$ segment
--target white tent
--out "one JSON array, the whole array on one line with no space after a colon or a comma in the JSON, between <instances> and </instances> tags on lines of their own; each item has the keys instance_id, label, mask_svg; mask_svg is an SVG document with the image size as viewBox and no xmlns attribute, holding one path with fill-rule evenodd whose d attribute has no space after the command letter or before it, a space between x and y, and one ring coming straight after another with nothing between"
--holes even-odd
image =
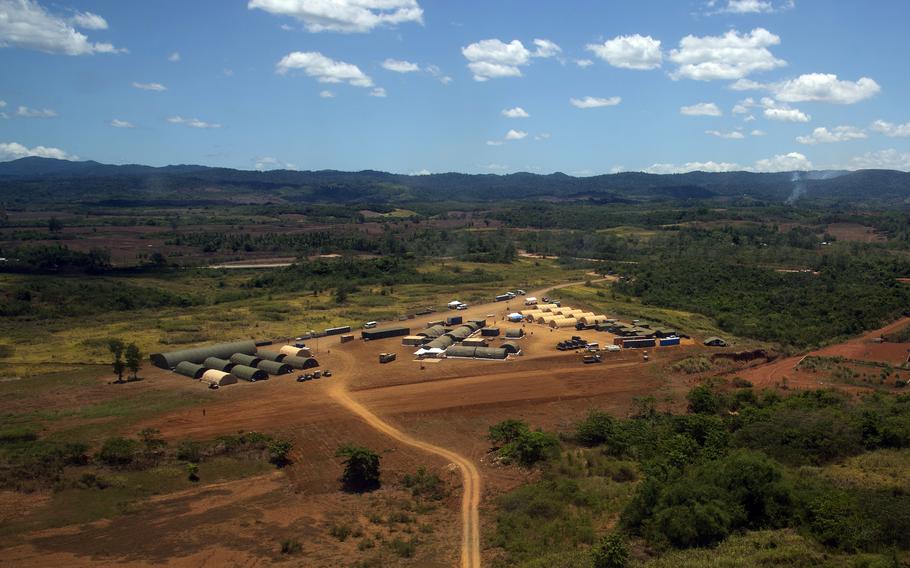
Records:
<instances>
[{"instance_id":1,"label":"white tent","mask_svg":"<svg viewBox=\"0 0 910 568\"><path fill-rule=\"evenodd\" d=\"M523 318L522 314L518 313L512 313L508 315L508 319L514 322L517 322L522 320Z\"/></svg>"},{"instance_id":2,"label":"white tent","mask_svg":"<svg viewBox=\"0 0 910 568\"><path fill-rule=\"evenodd\" d=\"M417 358L438 357L444 355L444 350L440 348L434 348L422 348L413 353Z\"/></svg>"}]
</instances>

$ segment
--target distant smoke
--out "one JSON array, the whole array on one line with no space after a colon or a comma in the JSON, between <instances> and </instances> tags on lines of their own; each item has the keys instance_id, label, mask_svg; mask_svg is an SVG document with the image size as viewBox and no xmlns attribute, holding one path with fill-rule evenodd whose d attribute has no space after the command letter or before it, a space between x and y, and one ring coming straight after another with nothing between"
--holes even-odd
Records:
<instances>
[{"instance_id":1,"label":"distant smoke","mask_svg":"<svg viewBox=\"0 0 910 568\"><path fill-rule=\"evenodd\" d=\"M847 172L835 170L823 170L821 171L799 172L793 172L791 179L793 186L791 193L785 202L789 205L793 204L807 193L807 189L804 182L807 180L829 180L843 175Z\"/></svg>"},{"instance_id":2,"label":"distant smoke","mask_svg":"<svg viewBox=\"0 0 910 568\"><path fill-rule=\"evenodd\" d=\"M806 188L802 178L801 172L793 172L791 179L791 183L794 185L790 195L786 200L786 204L791 205L795 203L798 199L806 193Z\"/></svg>"}]
</instances>

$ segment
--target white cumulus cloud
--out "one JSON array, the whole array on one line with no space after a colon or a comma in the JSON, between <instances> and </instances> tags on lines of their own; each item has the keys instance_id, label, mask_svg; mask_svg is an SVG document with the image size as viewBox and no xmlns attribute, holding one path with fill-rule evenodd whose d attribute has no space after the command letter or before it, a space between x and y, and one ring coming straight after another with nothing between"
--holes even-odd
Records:
<instances>
[{"instance_id":1,"label":"white cumulus cloud","mask_svg":"<svg viewBox=\"0 0 910 568\"><path fill-rule=\"evenodd\" d=\"M30 148L14 141L9 143L0 143L0 161L6 161L18 159L26 157L36 157L51 158L63 160L79 160L78 156L69 154L63 150L54 147L38 146Z\"/></svg>"},{"instance_id":2,"label":"white cumulus cloud","mask_svg":"<svg viewBox=\"0 0 910 568\"><path fill-rule=\"evenodd\" d=\"M581 99L575 98L570 98L570 104L578 108L583 109L595 108L609 106L615 106L621 103L621 97L617 96L606 98L602 98L590 96L587 96Z\"/></svg>"},{"instance_id":3,"label":"white cumulus cloud","mask_svg":"<svg viewBox=\"0 0 910 568\"><path fill-rule=\"evenodd\" d=\"M891 148L866 153L860 156L852 158L850 162L850 169L890 169L906 171L910 170L910 152L901 152L895 149Z\"/></svg>"},{"instance_id":4,"label":"white cumulus cloud","mask_svg":"<svg viewBox=\"0 0 910 568\"><path fill-rule=\"evenodd\" d=\"M417 64L407 61L389 58L382 62L381 66L387 70L399 73L405 73L416 72L420 70L420 68Z\"/></svg>"},{"instance_id":5,"label":"white cumulus cloud","mask_svg":"<svg viewBox=\"0 0 910 568\"><path fill-rule=\"evenodd\" d=\"M872 123L871 128L874 131L885 135L889 137L910 137L910 122L900 124L896 124L879 119Z\"/></svg>"},{"instance_id":6,"label":"white cumulus cloud","mask_svg":"<svg viewBox=\"0 0 910 568\"><path fill-rule=\"evenodd\" d=\"M771 89L777 99L786 102L824 102L840 104L853 104L871 97L880 92L881 88L872 78L863 77L856 81L841 80L834 74L811 73L802 75L797 78L772 85Z\"/></svg>"},{"instance_id":7,"label":"white cumulus cloud","mask_svg":"<svg viewBox=\"0 0 910 568\"><path fill-rule=\"evenodd\" d=\"M384 98L387 96L386 90L382 87L375 87L370 91L369 96L373 97Z\"/></svg>"},{"instance_id":8,"label":"white cumulus cloud","mask_svg":"<svg viewBox=\"0 0 910 568\"><path fill-rule=\"evenodd\" d=\"M731 30L721 36L705 36L701 37L689 35L680 40L679 47L670 52L669 59L679 66L670 76L675 79L686 78L696 80L737 80L755 72L766 71L785 66L786 62L775 57L768 48L780 44L780 37L763 28L757 28L748 33L741 34L735 30Z\"/></svg>"},{"instance_id":9,"label":"white cumulus cloud","mask_svg":"<svg viewBox=\"0 0 910 568\"><path fill-rule=\"evenodd\" d=\"M793 108L788 105L780 103L769 97L763 97L760 104L764 107L763 114L766 118L771 120L789 122L799 122L804 123L811 120L811 116L798 109Z\"/></svg>"},{"instance_id":10,"label":"white cumulus cloud","mask_svg":"<svg viewBox=\"0 0 910 568\"><path fill-rule=\"evenodd\" d=\"M593 61L589 59L577 59L576 58L575 63L578 67L585 68L589 67L589 66L593 65Z\"/></svg>"},{"instance_id":11,"label":"white cumulus cloud","mask_svg":"<svg viewBox=\"0 0 910 568\"><path fill-rule=\"evenodd\" d=\"M716 130L706 130L705 133L706 134L720 138L727 139L742 139L745 137L743 133L739 131L734 130L734 131L725 132Z\"/></svg>"},{"instance_id":12,"label":"white cumulus cloud","mask_svg":"<svg viewBox=\"0 0 910 568\"><path fill-rule=\"evenodd\" d=\"M167 87L160 83L155 82L147 83L137 82L133 82L132 86L137 89L158 92L162 92L167 90Z\"/></svg>"},{"instance_id":13,"label":"white cumulus cloud","mask_svg":"<svg viewBox=\"0 0 910 568\"><path fill-rule=\"evenodd\" d=\"M86 29L98 30L107 28L107 22L98 15L89 13L78 13L71 19L50 13L35 0L0 0L0 47L15 47L55 54L62 54L74 56L101 53L116 53L125 51L105 42L90 42L87 36L77 30L76 26Z\"/></svg>"},{"instance_id":14,"label":"white cumulus cloud","mask_svg":"<svg viewBox=\"0 0 910 568\"><path fill-rule=\"evenodd\" d=\"M55 110L45 108L41 109L35 109L24 106L19 106L16 113L17 116L27 118L52 118L58 116Z\"/></svg>"},{"instance_id":15,"label":"white cumulus cloud","mask_svg":"<svg viewBox=\"0 0 910 568\"><path fill-rule=\"evenodd\" d=\"M307 30L314 33L326 31L349 33L364 33L381 26L388 26L411 22L423 23L423 11L416 0L249 0L247 9L260 9L275 15L292 17L302 22Z\"/></svg>"},{"instance_id":16,"label":"white cumulus cloud","mask_svg":"<svg viewBox=\"0 0 910 568\"><path fill-rule=\"evenodd\" d=\"M561 50L559 46L549 40L535 39L534 43L538 48L532 53L519 39L506 43L498 39L486 39L468 45L462 48L462 54L468 61L468 67L473 74L475 81L481 82L495 78L523 76L520 67L529 65L533 57L546 58L556 56Z\"/></svg>"},{"instance_id":17,"label":"white cumulus cloud","mask_svg":"<svg viewBox=\"0 0 910 568\"><path fill-rule=\"evenodd\" d=\"M358 66L346 62L333 60L319 52L292 52L282 58L276 65L276 72L283 75L295 70L302 70L306 75L314 78L321 83L347 83L355 87L369 88L374 86L372 79L360 70Z\"/></svg>"},{"instance_id":18,"label":"white cumulus cloud","mask_svg":"<svg viewBox=\"0 0 910 568\"><path fill-rule=\"evenodd\" d=\"M650 36L643 36L637 34L626 36L619 36L600 44L587 44L586 49L615 67L639 70L648 70L660 67L663 57L660 40L656 40Z\"/></svg>"},{"instance_id":19,"label":"white cumulus cloud","mask_svg":"<svg viewBox=\"0 0 910 568\"><path fill-rule=\"evenodd\" d=\"M329 90L322 90L318 95L322 98L334 98L335 96L333 92Z\"/></svg>"},{"instance_id":20,"label":"white cumulus cloud","mask_svg":"<svg viewBox=\"0 0 910 568\"><path fill-rule=\"evenodd\" d=\"M806 171L813 169L812 164L805 155L797 152L789 152L791 153L776 155L771 158L758 160L755 165L754 170L760 172Z\"/></svg>"},{"instance_id":21,"label":"white cumulus cloud","mask_svg":"<svg viewBox=\"0 0 910 568\"><path fill-rule=\"evenodd\" d=\"M726 162L716 162L714 161L700 162L695 161L679 165L668 163L656 163L642 170L647 173L658 174L669 174L682 173L694 171L715 172L721 172L738 171L743 169L739 164Z\"/></svg>"},{"instance_id":22,"label":"white cumulus cloud","mask_svg":"<svg viewBox=\"0 0 910 568\"><path fill-rule=\"evenodd\" d=\"M528 118L530 115L521 107L516 107L512 108L504 109L501 112L502 115L508 118Z\"/></svg>"},{"instance_id":23,"label":"white cumulus cloud","mask_svg":"<svg viewBox=\"0 0 910 568\"><path fill-rule=\"evenodd\" d=\"M830 130L825 127L816 127L810 135L796 137L796 141L802 144L809 145L813 145L821 143L833 143L867 138L867 134L860 129L852 126L837 126Z\"/></svg>"},{"instance_id":24,"label":"white cumulus cloud","mask_svg":"<svg viewBox=\"0 0 910 568\"><path fill-rule=\"evenodd\" d=\"M84 29L95 30L104 30L108 28L108 23L102 16L89 12L77 12L71 19L72 23L77 27Z\"/></svg>"},{"instance_id":25,"label":"white cumulus cloud","mask_svg":"<svg viewBox=\"0 0 910 568\"><path fill-rule=\"evenodd\" d=\"M702 102L693 105L680 107L680 114L688 116L708 116L717 117L722 116L722 112L716 104L712 102L707 103Z\"/></svg>"},{"instance_id":26,"label":"white cumulus cloud","mask_svg":"<svg viewBox=\"0 0 910 568\"><path fill-rule=\"evenodd\" d=\"M168 61L173 62L177 62L181 61L181 55L180 53L175 51L171 53L168 57Z\"/></svg>"},{"instance_id":27,"label":"white cumulus cloud","mask_svg":"<svg viewBox=\"0 0 910 568\"><path fill-rule=\"evenodd\" d=\"M109 123L109 125L115 128L121 128L130 129L135 127L135 125L128 121L117 119L112 119Z\"/></svg>"},{"instance_id":28,"label":"white cumulus cloud","mask_svg":"<svg viewBox=\"0 0 910 568\"><path fill-rule=\"evenodd\" d=\"M522 131L518 130L510 129L503 138L506 140L521 140L527 136L527 132Z\"/></svg>"},{"instance_id":29,"label":"white cumulus cloud","mask_svg":"<svg viewBox=\"0 0 910 568\"><path fill-rule=\"evenodd\" d=\"M179 124L194 128L205 129L214 129L222 127L217 123L211 123L195 118L186 118L179 115L167 118L167 122L174 124Z\"/></svg>"},{"instance_id":30,"label":"white cumulus cloud","mask_svg":"<svg viewBox=\"0 0 910 568\"><path fill-rule=\"evenodd\" d=\"M297 170L296 166L293 164L283 162L273 157L266 156L264 157L257 158L253 161L255 162L254 169L258 171L263 171L280 169L289 170Z\"/></svg>"}]
</instances>

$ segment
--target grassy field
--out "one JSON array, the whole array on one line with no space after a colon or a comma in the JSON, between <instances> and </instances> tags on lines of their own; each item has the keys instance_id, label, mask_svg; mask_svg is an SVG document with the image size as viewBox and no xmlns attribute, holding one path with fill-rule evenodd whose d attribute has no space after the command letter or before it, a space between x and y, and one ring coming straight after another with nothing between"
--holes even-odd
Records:
<instances>
[{"instance_id":1,"label":"grassy field","mask_svg":"<svg viewBox=\"0 0 910 568\"><path fill-rule=\"evenodd\" d=\"M549 284L584 279L583 270L566 270L552 261L521 259L509 265L467 263L448 260L423 265L419 270L451 277L451 285L366 286L353 293L340 305L331 289L317 293L275 293L243 286L251 279L262 274L262 270L194 270L168 277L123 277L132 286L162 290L192 298L195 305L103 313L91 316L66 318L49 321L20 318L0 322L0 344L7 347L0 352L0 377L13 378L75 369L87 364L104 364L108 361L107 342L112 337L136 343L144 353L175 349L200 343L246 339L274 339L292 337L314 330L343 325L358 327L364 320L391 321L430 305L440 310L453 298L470 303L488 301L502 290L521 287L528 289ZM459 282L460 276L476 271L492 275L491 281L466 287ZM0 275L0 291L26 281L53 277Z\"/></svg>"}]
</instances>

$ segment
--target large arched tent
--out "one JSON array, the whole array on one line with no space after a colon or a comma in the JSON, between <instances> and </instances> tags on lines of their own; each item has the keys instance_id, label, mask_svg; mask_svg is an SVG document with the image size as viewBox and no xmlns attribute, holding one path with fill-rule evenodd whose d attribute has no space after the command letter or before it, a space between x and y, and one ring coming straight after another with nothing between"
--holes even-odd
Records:
<instances>
[{"instance_id":1,"label":"large arched tent","mask_svg":"<svg viewBox=\"0 0 910 568\"><path fill-rule=\"evenodd\" d=\"M230 372L235 365L235 364L228 360L214 357L208 357L202 364L208 369L213 369L225 372Z\"/></svg>"},{"instance_id":2,"label":"large arched tent","mask_svg":"<svg viewBox=\"0 0 910 568\"><path fill-rule=\"evenodd\" d=\"M417 333L416 335L421 336L432 338L437 338L445 333L445 327L441 325L435 325L428 328Z\"/></svg>"},{"instance_id":3,"label":"large arched tent","mask_svg":"<svg viewBox=\"0 0 910 568\"><path fill-rule=\"evenodd\" d=\"M267 360L280 362L288 356L283 353L272 351L262 350L256 351L256 356L260 358L260 360Z\"/></svg>"},{"instance_id":4,"label":"large arched tent","mask_svg":"<svg viewBox=\"0 0 910 568\"><path fill-rule=\"evenodd\" d=\"M230 357L230 361L235 364L239 364L248 366L252 367L256 367L263 359L254 355L250 355L239 353L235 353Z\"/></svg>"},{"instance_id":5,"label":"large arched tent","mask_svg":"<svg viewBox=\"0 0 910 568\"><path fill-rule=\"evenodd\" d=\"M299 348L289 345L285 345L280 348L280 352L288 356L294 356L307 357L311 355L311 351L308 347Z\"/></svg>"},{"instance_id":6,"label":"large arched tent","mask_svg":"<svg viewBox=\"0 0 910 568\"><path fill-rule=\"evenodd\" d=\"M579 318L579 322L585 325L592 325L606 323L607 319L606 315L601 315L587 316L588 315Z\"/></svg>"},{"instance_id":7,"label":"large arched tent","mask_svg":"<svg viewBox=\"0 0 910 568\"><path fill-rule=\"evenodd\" d=\"M272 375L284 375L293 372L293 367L286 363L286 358L284 362L262 361L257 365L257 368L266 372Z\"/></svg>"},{"instance_id":8,"label":"large arched tent","mask_svg":"<svg viewBox=\"0 0 910 568\"><path fill-rule=\"evenodd\" d=\"M451 346L455 343L454 339L447 335L443 335L435 339L424 346L424 348L429 349L437 348L442 349L446 349Z\"/></svg>"},{"instance_id":9,"label":"large arched tent","mask_svg":"<svg viewBox=\"0 0 910 568\"><path fill-rule=\"evenodd\" d=\"M500 346L500 348L505 349L507 353L511 354L515 354L521 352L521 348L519 344L511 341L506 341L508 342L503 342Z\"/></svg>"},{"instance_id":10,"label":"large arched tent","mask_svg":"<svg viewBox=\"0 0 910 568\"><path fill-rule=\"evenodd\" d=\"M474 333L474 330L468 326L464 325L456 328L446 334L446 336L450 337L455 341L460 341Z\"/></svg>"},{"instance_id":11,"label":"large arched tent","mask_svg":"<svg viewBox=\"0 0 910 568\"><path fill-rule=\"evenodd\" d=\"M210 369L201 377L201 381L212 385L223 386L237 383L237 377L229 373Z\"/></svg>"},{"instance_id":12,"label":"large arched tent","mask_svg":"<svg viewBox=\"0 0 910 568\"><path fill-rule=\"evenodd\" d=\"M474 358L476 351L479 348L460 345L455 345L446 349L446 357L457 358Z\"/></svg>"},{"instance_id":13,"label":"large arched tent","mask_svg":"<svg viewBox=\"0 0 910 568\"><path fill-rule=\"evenodd\" d=\"M206 366L193 363L187 361L183 361L178 363L174 370L175 373L195 379L200 379L206 371Z\"/></svg>"},{"instance_id":14,"label":"large arched tent","mask_svg":"<svg viewBox=\"0 0 910 568\"><path fill-rule=\"evenodd\" d=\"M239 379L254 382L260 380L264 380L268 379L268 373L260 369L250 367L241 365L237 365L231 369L231 374Z\"/></svg>"},{"instance_id":15,"label":"large arched tent","mask_svg":"<svg viewBox=\"0 0 910 568\"><path fill-rule=\"evenodd\" d=\"M318 361L314 358L310 357L306 358L302 357L287 357L281 362L296 369L306 369L318 367L319 365Z\"/></svg>"},{"instance_id":16,"label":"large arched tent","mask_svg":"<svg viewBox=\"0 0 910 568\"><path fill-rule=\"evenodd\" d=\"M255 341L241 341L243 342L225 343L184 350L151 354L149 357L152 364L162 369L174 369L179 362L187 361L197 364L202 364L207 358L212 357L225 359L236 353L254 354L256 350Z\"/></svg>"},{"instance_id":17,"label":"large arched tent","mask_svg":"<svg viewBox=\"0 0 910 568\"><path fill-rule=\"evenodd\" d=\"M563 318L554 320L549 323L550 327L555 329L560 328L573 327L577 324L577 320L574 318Z\"/></svg>"},{"instance_id":18,"label":"large arched tent","mask_svg":"<svg viewBox=\"0 0 910 568\"><path fill-rule=\"evenodd\" d=\"M492 359L499 360L506 359L508 354L507 350L501 347L497 348L487 347L477 347L475 350L474 357L478 359Z\"/></svg>"}]
</instances>

